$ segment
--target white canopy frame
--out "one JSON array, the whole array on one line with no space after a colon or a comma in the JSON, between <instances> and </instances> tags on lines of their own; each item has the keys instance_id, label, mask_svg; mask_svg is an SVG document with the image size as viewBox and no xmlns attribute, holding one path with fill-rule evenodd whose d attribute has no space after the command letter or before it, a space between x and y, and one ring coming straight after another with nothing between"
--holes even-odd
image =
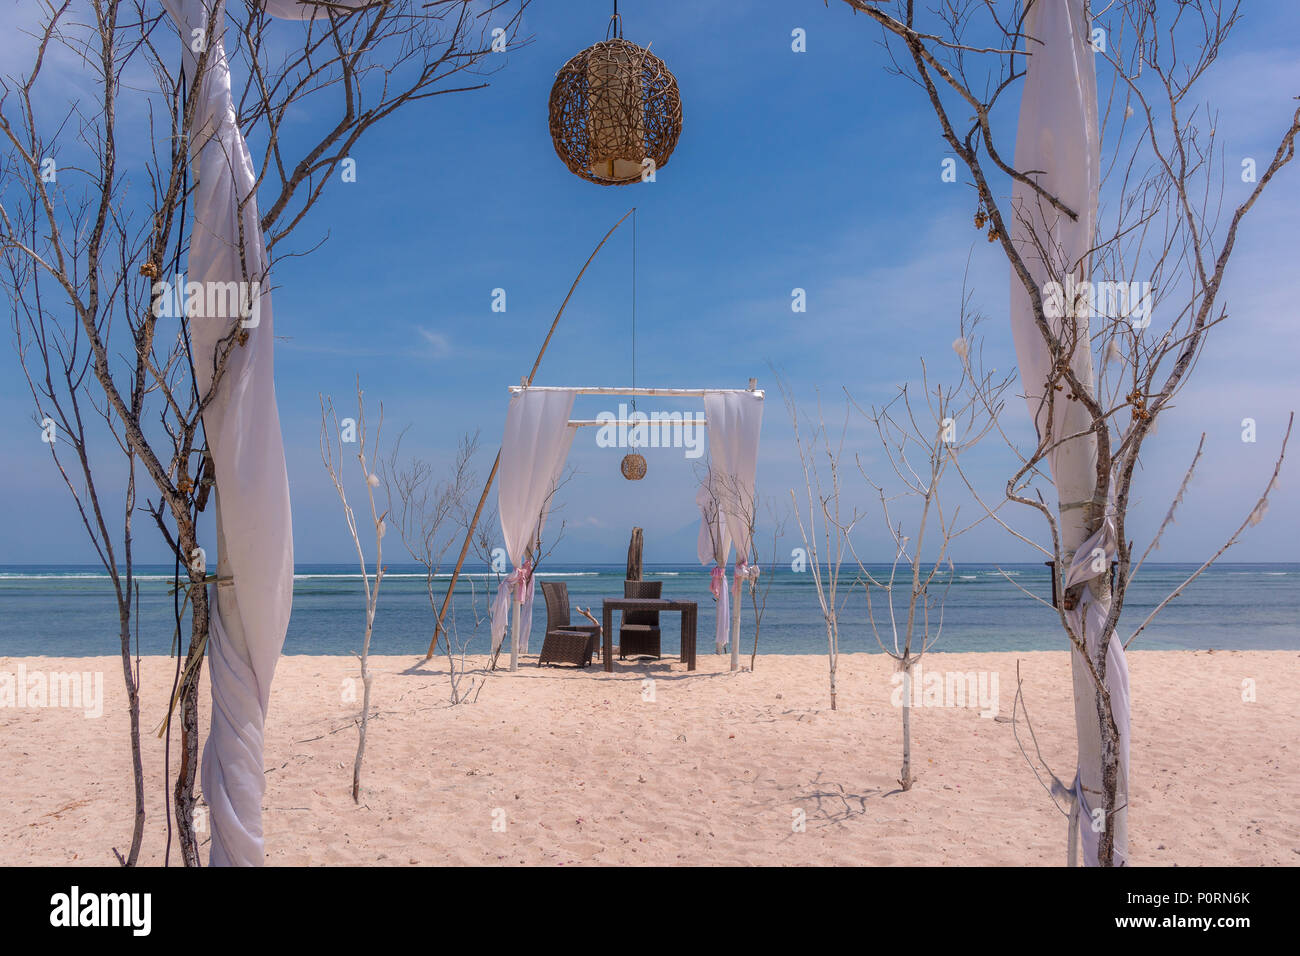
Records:
<instances>
[{"instance_id":1,"label":"white canopy frame","mask_svg":"<svg viewBox=\"0 0 1300 956\"><path fill-rule=\"evenodd\" d=\"M765 398L765 392L757 387L757 379L751 378L747 387L743 389L672 388L654 387L585 386L579 387L528 385L525 379L520 385L507 387L512 396L528 392L563 392L578 395L596 395L633 398L642 397L703 398L707 395L721 395L736 394L756 396L762 402ZM524 588L515 588L512 594L511 641L510 671L518 670L519 643L518 639L521 630L524 599ZM730 670L739 670L740 601L734 611L730 618L730 631L729 642L731 659ZM645 421L576 419L571 419L566 423L570 429L595 426L623 425L629 427L644 425ZM696 419L695 423L707 425L707 420Z\"/></svg>"}]
</instances>

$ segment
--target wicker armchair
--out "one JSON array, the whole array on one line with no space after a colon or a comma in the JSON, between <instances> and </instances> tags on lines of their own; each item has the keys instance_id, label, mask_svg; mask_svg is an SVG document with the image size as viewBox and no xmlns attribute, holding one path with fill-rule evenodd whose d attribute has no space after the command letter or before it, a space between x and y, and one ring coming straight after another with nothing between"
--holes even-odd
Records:
<instances>
[{"instance_id":1,"label":"wicker armchair","mask_svg":"<svg viewBox=\"0 0 1300 956\"><path fill-rule=\"evenodd\" d=\"M629 655L661 658L659 616L658 610L635 610L623 612L619 633L620 657L625 658ZM663 581L658 580L627 580L624 586L624 596L628 598L661 598Z\"/></svg>"},{"instance_id":2,"label":"wicker armchair","mask_svg":"<svg viewBox=\"0 0 1300 956\"><path fill-rule=\"evenodd\" d=\"M570 623L570 606L566 583L542 582L541 586L547 607L547 628L538 662L539 667L547 663L572 663L582 667L589 665L594 652L598 657L600 650L600 627L596 625L577 625Z\"/></svg>"}]
</instances>

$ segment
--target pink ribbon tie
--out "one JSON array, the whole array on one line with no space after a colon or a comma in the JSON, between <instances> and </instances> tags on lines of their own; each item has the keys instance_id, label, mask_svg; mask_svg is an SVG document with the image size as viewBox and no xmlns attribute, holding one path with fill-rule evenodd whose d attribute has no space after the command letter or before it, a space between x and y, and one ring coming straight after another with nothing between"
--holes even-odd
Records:
<instances>
[{"instance_id":1,"label":"pink ribbon tie","mask_svg":"<svg viewBox=\"0 0 1300 956\"><path fill-rule=\"evenodd\" d=\"M526 595L532 572L533 565L531 559L527 559L521 567L517 568L507 576L506 581L517 600L523 600L525 594Z\"/></svg>"},{"instance_id":2,"label":"pink ribbon tie","mask_svg":"<svg viewBox=\"0 0 1300 956\"><path fill-rule=\"evenodd\" d=\"M715 601L718 600L725 586L725 569L719 565L715 565L711 572L711 576L710 591Z\"/></svg>"}]
</instances>

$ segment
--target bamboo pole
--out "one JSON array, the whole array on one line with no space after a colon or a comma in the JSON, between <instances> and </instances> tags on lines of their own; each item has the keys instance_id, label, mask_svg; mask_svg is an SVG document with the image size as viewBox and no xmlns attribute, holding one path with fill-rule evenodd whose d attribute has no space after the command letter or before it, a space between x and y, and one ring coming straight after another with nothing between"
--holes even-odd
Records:
<instances>
[{"instance_id":1,"label":"bamboo pole","mask_svg":"<svg viewBox=\"0 0 1300 956\"><path fill-rule=\"evenodd\" d=\"M519 635L522 619L522 595L517 593L513 597L513 619L511 629L511 650L510 671L517 671L518 667L519 645Z\"/></svg>"},{"instance_id":2,"label":"bamboo pole","mask_svg":"<svg viewBox=\"0 0 1300 956\"><path fill-rule=\"evenodd\" d=\"M636 396L685 397L702 397L711 392L718 393L756 394L763 398L764 390L753 388L712 389L696 388L655 387L594 386L580 387L554 386L531 386L531 379L523 384L507 387L512 394L527 389L533 391L571 391L579 395Z\"/></svg>"},{"instance_id":3,"label":"bamboo pole","mask_svg":"<svg viewBox=\"0 0 1300 956\"><path fill-rule=\"evenodd\" d=\"M743 582L739 575L733 575L734 585L734 597L731 620L730 649L731 654L730 671L734 672L739 670L739 645L741 609L743 604Z\"/></svg>"},{"instance_id":4,"label":"bamboo pole","mask_svg":"<svg viewBox=\"0 0 1300 956\"><path fill-rule=\"evenodd\" d=\"M569 420L567 426L571 428L612 426L629 428L653 426L680 428L687 426L707 426L707 419L702 417L693 419L669 420L663 419L627 420Z\"/></svg>"},{"instance_id":5,"label":"bamboo pole","mask_svg":"<svg viewBox=\"0 0 1300 956\"><path fill-rule=\"evenodd\" d=\"M438 640L443 628L443 622L467 554L472 537L497 473L501 461L499 449L483 491L473 518L469 526L452 576L435 624L435 632L426 654L426 660L432 657L436 650ZM552 323L531 370L524 383L530 385L539 367L545 352L562 315L585 272L607 240L635 210L634 206L611 227L597 245L575 278Z\"/></svg>"}]
</instances>

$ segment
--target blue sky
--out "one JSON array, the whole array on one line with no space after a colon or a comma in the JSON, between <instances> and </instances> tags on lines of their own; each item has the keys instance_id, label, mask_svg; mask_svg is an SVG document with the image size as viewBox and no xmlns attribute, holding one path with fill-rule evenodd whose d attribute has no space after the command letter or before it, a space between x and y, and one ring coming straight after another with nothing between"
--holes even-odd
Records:
<instances>
[{"instance_id":1,"label":"blue sky","mask_svg":"<svg viewBox=\"0 0 1300 956\"><path fill-rule=\"evenodd\" d=\"M572 54L604 36L608 3L538 1L524 20L531 44L504 55L488 89L418 103L374 131L355 153L357 182L334 182L291 244L298 251L328 240L306 258L282 258L274 268L278 390L294 503L298 562L351 561L352 545L318 454L319 392L347 406L359 373L370 402L383 401L389 437L409 425L403 448L438 462L449 460L460 432L482 429L484 473L502 433L508 387L527 371L550 321L595 241L632 205L638 206L638 384L741 387L753 376L769 391L757 479L761 495L787 503L799 466L772 366L799 398L839 408L842 385L864 402L888 401L896 384L915 379L923 354L942 377L956 373L957 306L968 257L974 306L987 314L986 353L991 365L1012 369L1005 263L969 223L975 204L969 187L939 180L945 150L932 114L917 88L887 73L876 30L837 1L623 3L626 36L662 56L679 79L685 127L677 150L654 184L601 188L571 175L553 154L545 108L554 73ZM1244 516L1268 476L1288 410L1299 405L1296 244L1300 168L1286 169L1241 233L1223 298L1232 313L1147 448L1133 536L1149 538L1204 430L1207 450L1183 519L1168 535L1158 559L1191 562L1209 554ZM629 484L618 475L619 451L598 449L589 429L575 443L562 513L567 528L553 561L621 561L632 524L645 527L648 561L693 561L695 472L678 450L650 451L647 479ZM1256 0L1204 89L1221 112L1217 134L1227 156L1270 155L1300 92L1298 5ZM13 506L0 529L0 563L86 562L94 559L31 420L31 401L9 347L0 352L0 486ZM599 255L570 304L538 375L539 384L629 384L631 377L631 231L626 224ZM1268 516L1228 557L1235 560L1295 561L1300 473L1293 461L1285 471ZM992 526L959 542L958 560L1036 560L1024 546ZM969 464L985 494L997 498L1010 458L991 445ZM872 557L889 557L888 539L873 514L859 545ZM1012 400L1006 424L1023 437L1028 425L1022 402ZM849 450L875 453L859 421L849 431ZM616 407L606 399L579 399L578 418ZM145 557L164 561L165 550L144 527ZM1244 416L1259 422L1258 444L1239 440ZM792 53L789 34L798 26L807 31L807 53ZM793 287L807 289L807 313L791 313ZM507 312L491 312L492 289L506 289ZM1014 523L1039 538L1045 530L1027 514ZM859 479L848 493L867 507L871 495ZM1245 187L1229 178L1225 199L1235 204ZM6 71L21 43L4 40ZM658 402L651 408L694 410L697 404ZM783 549L798 544L792 523Z\"/></svg>"}]
</instances>

